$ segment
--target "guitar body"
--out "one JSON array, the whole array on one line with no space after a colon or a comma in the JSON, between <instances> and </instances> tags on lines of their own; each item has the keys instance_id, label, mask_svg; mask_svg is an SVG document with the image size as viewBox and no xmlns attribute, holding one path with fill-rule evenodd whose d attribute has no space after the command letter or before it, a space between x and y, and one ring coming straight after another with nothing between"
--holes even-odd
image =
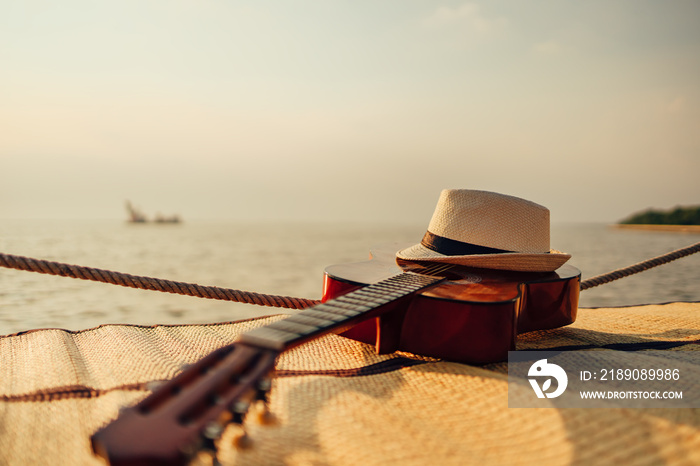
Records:
<instances>
[{"instance_id":1,"label":"guitar body","mask_svg":"<svg viewBox=\"0 0 700 466\"><path fill-rule=\"evenodd\" d=\"M525 332L563 327L575 321L579 297L580 271L573 266L565 265L555 271L543 273L501 271L452 266L446 274L448 280L410 298L393 303L377 317L359 323L340 335L373 345L380 354L401 351L465 363L482 364L507 360L508 351L515 350L516 335ZM322 301L325 302L404 271L420 272L429 265L395 260L395 252L403 246L395 244L372 251L370 261L352 264L330 266L325 271Z\"/></svg>"}]
</instances>

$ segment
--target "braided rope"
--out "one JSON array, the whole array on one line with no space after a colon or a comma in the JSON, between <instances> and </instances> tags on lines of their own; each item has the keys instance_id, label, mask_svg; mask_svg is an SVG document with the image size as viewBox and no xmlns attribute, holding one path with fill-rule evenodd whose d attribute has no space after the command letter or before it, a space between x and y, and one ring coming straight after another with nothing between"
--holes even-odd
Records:
<instances>
[{"instance_id":1,"label":"braided rope","mask_svg":"<svg viewBox=\"0 0 700 466\"><path fill-rule=\"evenodd\" d=\"M203 298L247 303L265 306L298 309L304 309L320 303L320 301L286 296L264 294L212 286L207 286L134 275L93 268L0 253L0 266L14 269L107 283L132 288L157 291ZM623 268L585 280L580 285L581 291L603 284L664 264L700 251L700 241L690 246Z\"/></svg>"},{"instance_id":2,"label":"braided rope","mask_svg":"<svg viewBox=\"0 0 700 466\"><path fill-rule=\"evenodd\" d=\"M690 246L673 251L668 253L624 268L618 269L608 273L596 276L581 282L580 287L581 291L606 283L634 274L641 272L686 256L696 253L700 251L700 241Z\"/></svg>"},{"instance_id":3,"label":"braided rope","mask_svg":"<svg viewBox=\"0 0 700 466\"><path fill-rule=\"evenodd\" d=\"M94 268L74 265L0 253L0 266L8 268L112 284L126 287L185 295L203 298L247 303L266 306L296 309L303 309L319 303L321 301L284 296L263 294L238 290L193 284L133 275Z\"/></svg>"}]
</instances>

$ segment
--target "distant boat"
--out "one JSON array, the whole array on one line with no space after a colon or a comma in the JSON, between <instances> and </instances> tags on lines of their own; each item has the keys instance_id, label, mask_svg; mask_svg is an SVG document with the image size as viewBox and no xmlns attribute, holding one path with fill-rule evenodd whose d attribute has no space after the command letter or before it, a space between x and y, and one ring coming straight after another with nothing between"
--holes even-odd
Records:
<instances>
[{"instance_id":1,"label":"distant boat","mask_svg":"<svg viewBox=\"0 0 700 466\"><path fill-rule=\"evenodd\" d=\"M145 214L138 209L132 205L130 201L126 201L126 206L128 214L128 223L148 223L149 221ZM178 215L164 216L158 213L153 220L154 223L165 224L169 224L180 223L181 219Z\"/></svg>"},{"instance_id":2,"label":"distant boat","mask_svg":"<svg viewBox=\"0 0 700 466\"><path fill-rule=\"evenodd\" d=\"M129 216L129 223L146 223L147 221L145 215L133 206L130 201L126 201L126 206Z\"/></svg>"},{"instance_id":3,"label":"distant boat","mask_svg":"<svg viewBox=\"0 0 700 466\"><path fill-rule=\"evenodd\" d=\"M166 216L162 216L161 214L157 214L154 220L156 224L157 223L180 223L181 221L180 217L178 215Z\"/></svg>"}]
</instances>

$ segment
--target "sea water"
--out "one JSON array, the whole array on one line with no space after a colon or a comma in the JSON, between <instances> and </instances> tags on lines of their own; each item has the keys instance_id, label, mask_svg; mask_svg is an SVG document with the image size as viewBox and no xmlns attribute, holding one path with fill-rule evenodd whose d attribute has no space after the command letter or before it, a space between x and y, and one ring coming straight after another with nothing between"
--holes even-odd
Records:
<instances>
[{"instance_id":1,"label":"sea water","mask_svg":"<svg viewBox=\"0 0 700 466\"><path fill-rule=\"evenodd\" d=\"M180 224L131 224L120 221L1 220L0 225L0 252L177 281L313 299L320 299L324 267L329 265L367 260L371 247L396 241L411 244L420 241L426 225L382 225L266 222L252 223L193 221ZM206 323L228 321L289 311L283 309L189 297L22 271L0 268L0 335L41 328L85 329L108 323L153 324ZM584 280L700 241L700 234L650 231L619 230L603 224L553 224L551 234L551 247L572 254L571 264L580 269ZM603 307L679 301L700 301L700 254L696 254L630 277L583 291L580 300L580 307Z\"/></svg>"}]
</instances>

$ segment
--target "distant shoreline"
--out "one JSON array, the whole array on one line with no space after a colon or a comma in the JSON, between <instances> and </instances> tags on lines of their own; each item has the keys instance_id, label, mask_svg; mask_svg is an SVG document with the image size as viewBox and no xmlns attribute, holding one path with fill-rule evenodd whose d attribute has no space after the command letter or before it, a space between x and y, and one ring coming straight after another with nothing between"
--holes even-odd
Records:
<instances>
[{"instance_id":1,"label":"distant shoreline","mask_svg":"<svg viewBox=\"0 0 700 466\"><path fill-rule=\"evenodd\" d=\"M611 227L622 229L644 230L651 231L667 231L687 233L700 233L700 225L676 225L654 224L615 224Z\"/></svg>"},{"instance_id":2,"label":"distant shoreline","mask_svg":"<svg viewBox=\"0 0 700 466\"><path fill-rule=\"evenodd\" d=\"M669 231L697 231L693 229L683 229L682 226L700 226L700 205L696 206L678 206L670 210L662 210L650 209L632 215L626 219L619 222L620 225L643 226L656 226L667 225L673 228L663 229ZM659 228L644 228L647 229L661 229Z\"/></svg>"}]
</instances>

